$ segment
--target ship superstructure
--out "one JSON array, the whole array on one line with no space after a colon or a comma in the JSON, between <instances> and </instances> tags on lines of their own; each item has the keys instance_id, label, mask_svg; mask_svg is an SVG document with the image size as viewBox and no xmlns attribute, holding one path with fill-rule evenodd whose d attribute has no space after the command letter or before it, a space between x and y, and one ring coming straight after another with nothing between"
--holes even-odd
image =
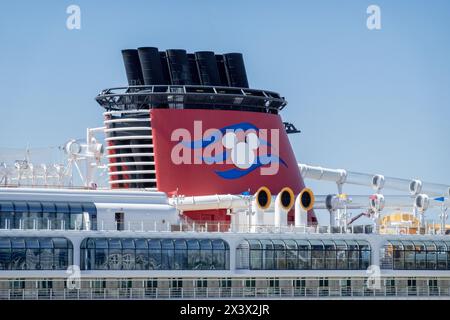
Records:
<instances>
[{"instance_id":1,"label":"ship superstructure","mask_svg":"<svg viewBox=\"0 0 450 320\"><path fill-rule=\"evenodd\" d=\"M122 51L129 86L103 90L95 99L104 109L104 126L87 130L86 141L72 140L65 145L69 163L65 166L36 166L20 160L13 167L3 166L0 173L0 299L71 299L266 298L389 298L450 297L450 240L446 223L450 192L449 185L429 183L416 179L402 179L298 164L286 134L298 132L293 124L282 121L279 113L288 102L276 92L249 88L242 53L217 54L209 51L190 53L180 49L162 51L151 46ZM336 183L336 192L319 196L306 187L303 178ZM370 189L367 195L348 195L343 188L350 183ZM441 211L439 224L429 223L426 218L431 208ZM75 187L67 175L77 170L83 178L82 186ZM101 168L109 178L105 189L96 180L96 174ZM329 214L329 223L320 225L315 217L320 210ZM404 194L392 196L386 194L390 189Z\"/></svg>"}]
</instances>

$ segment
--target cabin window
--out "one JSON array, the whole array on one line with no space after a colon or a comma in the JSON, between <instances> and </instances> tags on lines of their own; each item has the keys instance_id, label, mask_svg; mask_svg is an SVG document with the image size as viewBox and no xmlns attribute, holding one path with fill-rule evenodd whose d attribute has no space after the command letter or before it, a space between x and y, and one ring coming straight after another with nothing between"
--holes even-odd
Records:
<instances>
[{"instance_id":1,"label":"cabin window","mask_svg":"<svg viewBox=\"0 0 450 320\"><path fill-rule=\"evenodd\" d=\"M83 240L80 248L81 260L81 269L86 270L204 270L224 270L229 269L229 245L224 241L220 239L175 239L171 238L157 239L135 238L88 238Z\"/></svg>"},{"instance_id":2,"label":"cabin window","mask_svg":"<svg viewBox=\"0 0 450 320\"><path fill-rule=\"evenodd\" d=\"M73 248L72 243L65 238L30 237L0 237L0 270L65 270L68 266L72 264Z\"/></svg>"},{"instance_id":3,"label":"cabin window","mask_svg":"<svg viewBox=\"0 0 450 320\"><path fill-rule=\"evenodd\" d=\"M0 229L32 229L71 230L75 229L79 230L83 229L96 230L97 226L97 211L94 203L88 202L67 202L57 201L53 202L45 201L40 202L36 201L0 201Z\"/></svg>"},{"instance_id":4,"label":"cabin window","mask_svg":"<svg viewBox=\"0 0 450 320\"><path fill-rule=\"evenodd\" d=\"M449 249L450 243L445 241L423 241L389 240L384 246L381 252L382 269L384 269L427 270L447 270L449 267L448 263L449 259Z\"/></svg>"},{"instance_id":5,"label":"cabin window","mask_svg":"<svg viewBox=\"0 0 450 320\"><path fill-rule=\"evenodd\" d=\"M241 242L237 248L236 257L237 257L236 264L238 269L267 270L296 270L317 269L315 270L328 269L345 270L349 269L356 270L366 269L370 266L371 260L371 249L369 243L365 241L345 240L327 240L285 239L281 240L275 239L249 239Z\"/></svg>"}]
</instances>

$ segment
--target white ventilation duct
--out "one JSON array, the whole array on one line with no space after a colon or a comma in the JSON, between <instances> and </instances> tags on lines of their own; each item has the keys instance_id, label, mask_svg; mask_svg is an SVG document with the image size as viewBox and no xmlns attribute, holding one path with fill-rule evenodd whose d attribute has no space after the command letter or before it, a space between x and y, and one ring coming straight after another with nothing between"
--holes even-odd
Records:
<instances>
[{"instance_id":1,"label":"white ventilation duct","mask_svg":"<svg viewBox=\"0 0 450 320\"><path fill-rule=\"evenodd\" d=\"M272 196L270 190L266 187L262 187L258 189L253 198L252 205L252 211L253 211L255 215L255 219L254 223L249 223L254 225L259 226L263 225L264 216L264 212L271 206L272 200Z\"/></svg>"},{"instance_id":2,"label":"white ventilation duct","mask_svg":"<svg viewBox=\"0 0 450 320\"><path fill-rule=\"evenodd\" d=\"M304 188L296 198L294 206L295 210L295 215L294 219L295 223L295 227L301 227L307 225L307 212L313 208L315 199L312 190L308 188Z\"/></svg>"},{"instance_id":3,"label":"white ventilation duct","mask_svg":"<svg viewBox=\"0 0 450 320\"><path fill-rule=\"evenodd\" d=\"M275 204L274 223L275 227L287 226L287 216L289 211L293 206L295 201L295 197L293 191L289 188L285 186L278 194L275 200Z\"/></svg>"},{"instance_id":4,"label":"white ventilation duct","mask_svg":"<svg viewBox=\"0 0 450 320\"><path fill-rule=\"evenodd\" d=\"M227 209L240 210L248 209L251 203L250 196L225 194L225 195L192 196L186 197L177 197L169 198L169 203L173 206L182 211L199 210Z\"/></svg>"}]
</instances>

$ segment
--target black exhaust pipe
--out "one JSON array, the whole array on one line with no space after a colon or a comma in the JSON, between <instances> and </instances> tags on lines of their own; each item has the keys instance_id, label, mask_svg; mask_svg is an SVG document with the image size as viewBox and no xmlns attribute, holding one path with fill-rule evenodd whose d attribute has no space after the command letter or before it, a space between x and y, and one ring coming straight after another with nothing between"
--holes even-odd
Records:
<instances>
[{"instance_id":1,"label":"black exhaust pipe","mask_svg":"<svg viewBox=\"0 0 450 320\"><path fill-rule=\"evenodd\" d=\"M198 68L195 56L195 54L189 53L187 55L188 59L189 69L191 76L192 84L195 85L200 85L199 71Z\"/></svg>"},{"instance_id":2,"label":"black exhaust pipe","mask_svg":"<svg viewBox=\"0 0 450 320\"><path fill-rule=\"evenodd\" d=\"M159 54L162 67L163 76L164 80L164 84L170 85L171 84L170 73L168 63L167 55L165 51L160 51Z\"/></svg>"},{"instance_id":3,"label":"black exhaust pipe","mask_svg":"<svg viewBox=\"0 0 450 320\"><path fill-rule=\"evenodd\" d=\"M198 68L199 76L201 85L210 86L218 86L222 85L217 64L216 57L214 52L208 51L198 51L200 52L195 52L195 56Z\"/></svg>"},{"instance_id":4,"label":"black exhaust pipe","mask_svg":"<svg viewBox=\"0 0 450 320\"><path fill-rule=\"evenodd\" d=\"M159 53L158 48L152 47L142 47L138 48L138 52L142 73L145 86L146 85L162 85L166 84L163 73L163 70Z\"/></svg>"},{"instance_id":5,"label":"black exhaust pipe","mask_svg":"<svg viewBox=\"0 0 450 320\"><path fill-rule=\"evenodd\" d=\"M224 55L219 54L217 55L216 56L216 62L219 74L220 81L220 85L223 86L230 86L228 80L225 61Z\"/></svg>"},{"instance_id":6,"label":"black exhaust pipe","mask_svg":"<svg viewBox=\"0 0 450 320\"><path fill-rule=\"evenodd\" d=\"M247 88L249 87L243 57L242 53L228 53L224 55L229 85L232 87Z\"/></svg>"},{"instance_id":7,"label":"black exhaust pipe","mask_svg":"<svg viewBox=\"0 0 450 320\"><path fill-rule=\"evenodd\" d=\"M125 67L126 74L129 85L143 85L144 83L140 62L138 52L138 50L134 49L126 49L122 50L122 54Z\"/></svg>"},{"instance_id":8,"label":"black exhaust pipe","mask_svg":"<svg viewBox=\"0 0 450 320\"><path fill-rule=\"evenodd\" d=\"M192 85L192 79L189 67L189 64L187 55L186 50L180 49L170 49L166 51L171 81L172 85Z\"/></svg>"}]
</instances>

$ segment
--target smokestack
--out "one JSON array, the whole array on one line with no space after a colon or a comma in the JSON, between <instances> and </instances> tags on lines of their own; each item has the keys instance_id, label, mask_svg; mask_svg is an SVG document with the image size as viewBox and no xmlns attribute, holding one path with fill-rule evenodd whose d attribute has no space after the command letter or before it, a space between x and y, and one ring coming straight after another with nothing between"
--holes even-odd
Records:
<instances>
[{"instance_id":1,"label":"smokestack","mask_svg":"<svg viewBox=\"0 0 450 320\"><path fill-rule=\"evenodd\" d=\"M171 84L169 68L168 63L167 55L165 51L160 51L159 54L162 67L163 76L164 80L164 84L168 84L169 85Z\"/></svg>"},{"instance_id":2,"label":"smokestack","mask_svg":"<svg viewBox=\"0 0 450 320\"><path fill-rule=\"evenodd\" d=\"M122 54L126 72L128 83L130 85L143 85L144 83L138 52L138 50L134 49L126 49L122 50Z\"/></svg>"},{"instance_id":3,"label":"smokestack","mask_svg":"<svg viewBox=\"0 0 450 320\"><path fill-rule=\"evenodd\" d=\"M224 54L225 62L227 73L229 85L232 87L249 88L246 72L242 54L240 53L228 53Z\"/></svg>"},{"instance_id":4,"label":"smokestack","mask_svg":"<svg viewBox=\"0 0 450 320\"><path fill-rule=\"evenodd\" d=\"M138 53L142 72L143 78L145 85L161 85L166 83L164 79L160 56L158 49L154 47L142 47L138 49Z\"/></svg>"},{"instance_id":5,"label":"smokestack","mask_svg":"<svg viewBox=\"0 0 450 320\"><path fill-rule=\"evenodd\" d=\"M195 52L195 56L198 68L198 71L200 79L200 84L207 86L218 86L222 85L217 64L215 53L211 51L198 51L200 52Z\"/></svg>"},{"instance_id":6,"label":"smokestack","mask_svg":"<svg viewBox=\"0 0 450 320\"><path fill-rule=\"evenodd\" d=\"M188 59L187 55L186 50L180 49L170 49L166 51L171 81L171 85L188 85L192 84L192 78L190 73Z\"/></svg>"},{"instance_id":7,"label":"smokestack","mask_svg":"<svg viewBox=\"0 0 450 320\"><path fill-rule=\"evenodd\" d=\"M226 68L224 56L222 55L216 55L216 61L219 74L220 82L221 86L229 86Z\"/></svg>"},{"instance_id":8,"label":"smokestack","mask_svg":"<svg viewBox=\"0 0 450 320\"><path fill-rule=\"evenodd\" d=\"M194 54L190 54L188 53L187 55L188 59L189 69L191 76L193 86L194 85L200 85L199 71L198 68L195 56Z\"/></svg>"}]
</instances>

